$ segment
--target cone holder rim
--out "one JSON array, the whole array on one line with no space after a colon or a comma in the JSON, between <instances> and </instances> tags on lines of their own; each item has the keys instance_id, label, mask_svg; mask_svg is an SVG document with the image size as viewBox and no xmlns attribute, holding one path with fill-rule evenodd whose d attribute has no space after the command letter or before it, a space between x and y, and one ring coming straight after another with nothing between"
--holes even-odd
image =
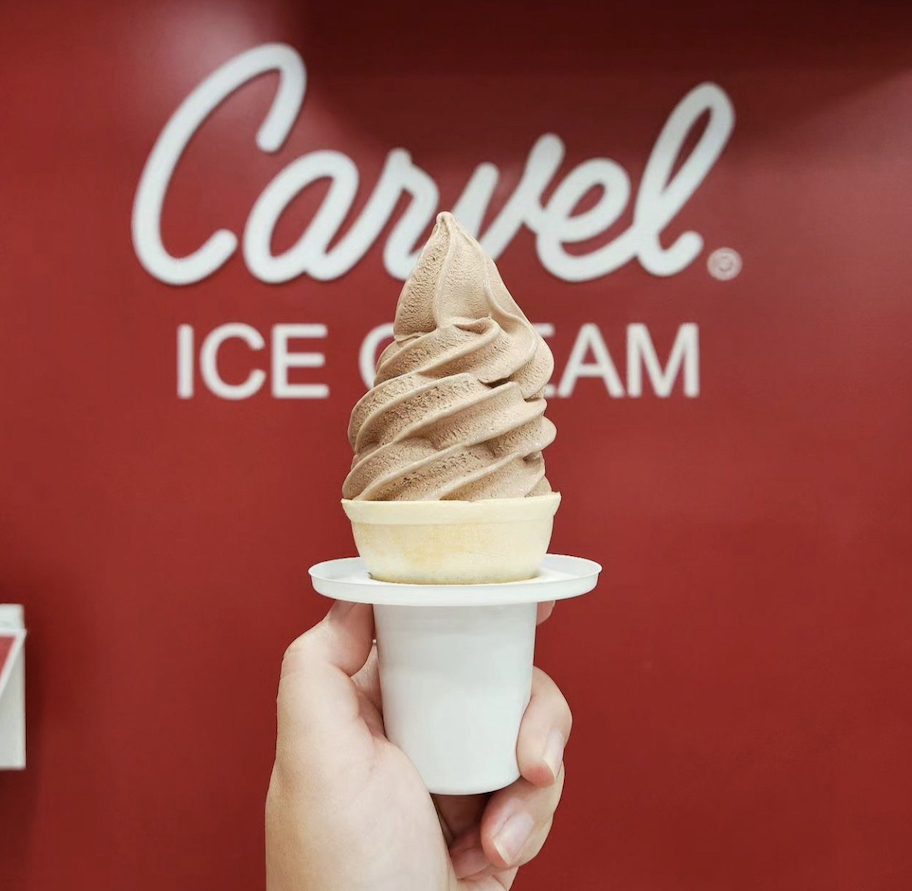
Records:
<instances>
[{"instance_id":1,"label":"cone holder rim","mask_svg":"<svg viewBox=\"0 0 912 891\"><path fill-rule=\"evenodd\" d=\"M342 558L317 563L309 569L313 587L319 594L338 600L379 605L418 606L455 606L474 607L519 604L572 598L588 593L596 586L602 567L596 562L583 558L549 553L544 559L537 576L531 579L511 582L473 584L420 584L387 582L372 579L362 559L355 557Z\"/></svg>"}]
</instances>

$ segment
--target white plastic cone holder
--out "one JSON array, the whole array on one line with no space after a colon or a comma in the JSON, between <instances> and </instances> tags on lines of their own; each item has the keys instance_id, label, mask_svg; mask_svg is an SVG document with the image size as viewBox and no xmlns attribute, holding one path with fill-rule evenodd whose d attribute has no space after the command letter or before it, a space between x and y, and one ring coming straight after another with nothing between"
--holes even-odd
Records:
<instances>
[{"instance_id":1,"label":"white plastic cone holder","mask_svg":"<svg viewBox=\"0 0 912 891\"><path fill-rule=\"evenodd\" d=\"M516 751L520 722L530 699L537 603L583 595L595 587L601 567L593 561L575 557L547 555L536 578L516 582L464 585L403 584L373 580L359 557L322 562L309 569L316 592L338 600L374 604L384 721L387 737L408 755L431 793L468 794L493 791L513 783L519 776Z\"/></svg>"}]
</instances>

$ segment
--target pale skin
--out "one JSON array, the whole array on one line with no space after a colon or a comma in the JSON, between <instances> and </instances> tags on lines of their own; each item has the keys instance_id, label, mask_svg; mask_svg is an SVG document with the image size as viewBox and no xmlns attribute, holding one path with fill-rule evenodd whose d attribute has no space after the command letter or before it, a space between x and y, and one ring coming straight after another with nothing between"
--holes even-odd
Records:
<instances>
[{"instance_id":1,"label":"pale skin","mask_svg":"<svg viewBox=\"0 0 912 891\"><path fill-rule=\"evenodd\" d=\"M384 736L371 606L335 603L323 621L296 640L285 653L279 690L277 751L266 804L267 891L503 891L512 887L519 868L538 854L549 832L564 783L563 748L570 734L571 714L563 695L547 675L535 668L531 700L523 719L516 753L522 777L510 786L489 795L459 796L429 795L408 757ZM538 621L546 620L554 604L541 604Z\"/></svg>"}]
</instances>

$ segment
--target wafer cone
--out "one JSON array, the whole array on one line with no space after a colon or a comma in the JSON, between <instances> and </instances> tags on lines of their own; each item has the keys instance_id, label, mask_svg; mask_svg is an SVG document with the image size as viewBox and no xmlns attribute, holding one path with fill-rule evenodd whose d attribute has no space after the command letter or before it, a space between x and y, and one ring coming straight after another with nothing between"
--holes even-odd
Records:
<instances>
[{"instance_id":1,"label":"wafer cone","mask_svg":"<svg viewBox=\"0 0 912 891\"><path fill-rule=\"evenodd\" d=\"M356 546L372 577L381 581L402 583L463 585L527 580L535 576L546 554L552 533L553 519L560 502L559 492L532 497L473 501L375 501L343 500L343 507L351 522Z\"/></svg>"}]
</instances>

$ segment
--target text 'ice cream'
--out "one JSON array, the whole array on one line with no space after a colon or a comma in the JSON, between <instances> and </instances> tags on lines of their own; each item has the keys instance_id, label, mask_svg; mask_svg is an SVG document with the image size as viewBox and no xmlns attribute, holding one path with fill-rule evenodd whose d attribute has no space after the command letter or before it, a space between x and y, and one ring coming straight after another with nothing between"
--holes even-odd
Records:
<instances>
[{"instance_id":1,"label":"text 'ice cream'","mask_svg":"<svg viewBox=\"0 0 912 891\"><path fill-rule=\"evenodd\" d=\"M431 236L400 295L394 323L394 341L380 356L374 386L353 408L348 434L355 454L351 470L342 488L345 499L377 501L483 500L543 495L551 491L545 472L542 450L554 440L555 427L544 415L546 403L542 394L554 368L550 350L508 292L492 259L450 213L441 213Z\"/></svg>"}]
</instances>

